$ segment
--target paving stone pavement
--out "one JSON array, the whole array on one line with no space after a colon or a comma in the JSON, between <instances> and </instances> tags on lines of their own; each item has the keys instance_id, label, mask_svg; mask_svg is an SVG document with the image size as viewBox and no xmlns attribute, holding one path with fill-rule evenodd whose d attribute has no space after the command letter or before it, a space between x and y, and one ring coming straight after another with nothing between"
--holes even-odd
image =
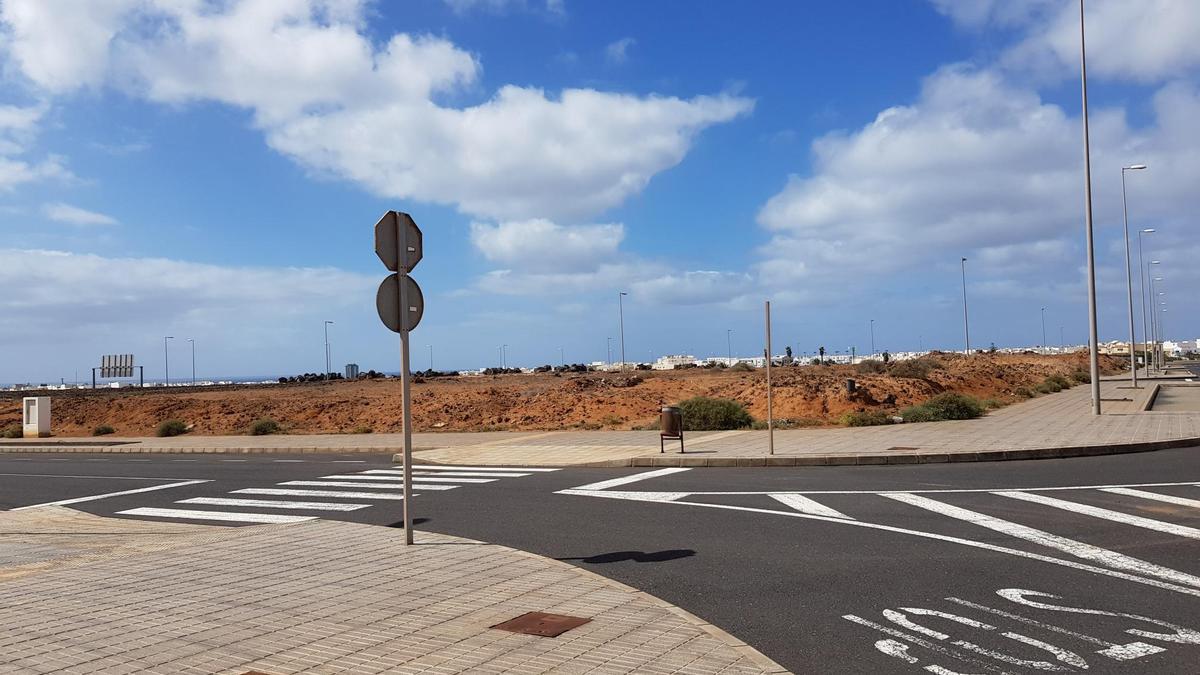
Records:
<instances>
[{"instance_id":1,"label":"paving stone pavement","mask_svg":"<svg viewBox=\"0 0 1200 675\"><path fill-rule=\"evenodd\" d=\"M417 546L403 547L401 529L326 521L239 528L217 528L141 523L90 516L56 506L24 512L0 514L0 534L7 543L29 543L73 529L108 539L149 538L165 545L161 550L134 550L117 545L106 557L61 551L60 564L0 583L0 673L61 673L238 674L253 670L272 675L290 673L777 673L786 671L732 636L654 597L563 563L500 546L417 531ZM590 622L554 639L511 633L489 627L533 610L590 618ZM18 555L9 561L0 547L0 565L29 563Z\"/></svg>"}]
</instances>

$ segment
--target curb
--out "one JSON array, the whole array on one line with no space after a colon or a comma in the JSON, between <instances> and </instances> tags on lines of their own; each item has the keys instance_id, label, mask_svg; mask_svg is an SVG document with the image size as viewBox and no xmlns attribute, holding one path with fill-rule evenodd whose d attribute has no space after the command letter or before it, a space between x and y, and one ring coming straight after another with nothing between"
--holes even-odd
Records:
<instances>
[{"instance_id":1,"label":"curb","mask_svg":"<svg viewBox=\"0 0 1200 675\"><path fill-rule=\"evenodd\" d=\"M574 464L527 464L505 463L505 466L563 468L620 468L677 467L700 468L788 467L884 465L981 462L1050 459L1140 453L1200 445L1200 438L1182 438L1170 440L1108 445L1009 450L930 453L737 457L716 458L677 456L650 456ZM453 467L454 464L425 461L425 463ZM393 462L402 463L402 454L393 456Z\"/></svg>"},{"instance_id":2,"label":"curb","mask_svg":"<svg viewBox=\"0 0 1200 675\"><path fill-rule=\"evenodd\" d=\"M144 446L138 440L126 443L103 446L88 446L61 444L36 444L0 446L0 454L45 453L106 454L332 454L380 454L397 453L400 449L393 446L365 446L343 447L312 446L270 447L178 447ZM442 448L431 447L414 447L413 451L426 451Z\"/></svg>"}]
</instances>

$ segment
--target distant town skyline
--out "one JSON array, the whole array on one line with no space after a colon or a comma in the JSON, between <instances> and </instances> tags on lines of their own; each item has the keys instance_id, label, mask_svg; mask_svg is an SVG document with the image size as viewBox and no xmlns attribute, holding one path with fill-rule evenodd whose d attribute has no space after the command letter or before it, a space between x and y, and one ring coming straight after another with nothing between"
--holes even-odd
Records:
<instances>
[{"instance_id":1,"label":"distant town skyline","mask_svg":"<svg viewBox=\"0 0 1200 675\"><path fill-rule=\"evenodd\" d=\"M962 257L973 347L1035 345L1045 342L1086 343L1077 7L1071 2L974 0L881 0L827 5L769 2L754 6L552 0L421 0L400 4L357 0L234 1L208 7L154 0L78 4L51 0L0 0L0 283L0 382L56 382L99 365L102 354L135 353L149 380L162 378L164 349L170 349L172 375L191 371L188 339L194 339L199 373L296 374L324 369L327 320L332 366L398 371L397 339L375 318L374 293L383 273L373 253L371 226L388 208L410 212L425 232L425 259L415 273L427 300L424 321L414 334L413 368L426 368L425 345L435 345L439 370L493 365L503 344L510 364L540 365L608 359L608 337L616 350L620 291L628 361L686 350L712 356L762 353L762 300L771 299L776 351L868 350L871 319L879 350L962 349ZM1159 278L1149 305L1169 340L1200 337L1198 206L1200 195L1200 3L1088 1L1089 61L1101 341L1128 340L1120 167L1148 165L1126 178L1131 232L1155 229L1140 238L1147 269L1134 269L1134 297L1140 311L1141 277Z\"/></svg>"}]
</instances>

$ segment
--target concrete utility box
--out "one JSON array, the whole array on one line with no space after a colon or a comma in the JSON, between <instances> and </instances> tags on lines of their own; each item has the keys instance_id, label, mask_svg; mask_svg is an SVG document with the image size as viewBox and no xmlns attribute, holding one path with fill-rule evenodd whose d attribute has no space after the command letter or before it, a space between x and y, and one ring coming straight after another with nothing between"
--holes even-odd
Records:
<instances>
[{"instance_id":1,"label":"concrete utility box","mask_svg":"<svg viewBox=\"0 0 1200 675\"><path fill-rule=\"evenodd\" d=\"M23 437L28 438L44 438L51 436L51 397L25 397L23 401Z\"/></svg>"}]
</instances>

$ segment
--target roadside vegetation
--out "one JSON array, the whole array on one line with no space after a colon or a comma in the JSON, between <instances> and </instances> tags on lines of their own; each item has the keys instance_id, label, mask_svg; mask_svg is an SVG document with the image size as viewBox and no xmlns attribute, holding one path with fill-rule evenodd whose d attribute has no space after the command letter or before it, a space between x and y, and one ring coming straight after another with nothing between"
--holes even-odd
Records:
<instances>
[{"instance_id":1,"label":"roadside vegetation","mask_svg":"<svg viewBox=\"0 0 1200 675\"><path fill-rule=\"evenodd\" d=\"M0 437L10 439L23 438L23 429L21 423L15 423L6 426L2 429L0 429Z\"/></svg>"},{"instance_id":2,"label":"roadside vegetation","mask_svg":"<svg viewBox=\"0 0 1200 675\"><path fill-rule=\"evenodd\" d=\"M900 413L900 417L906 422L925 422L974 419L980 417L986 409L984 403L971 396L950 392L938 395L921 404L904 408Z\"/></svg>"},{"instance_id":3,"label":"roadside vegetation","mask_svg":"<svg viewBox=\"0 0 1200 675\"><path fill-rule=\"evenodd\" d=\"M184 421L176 419L162 421L157 427L156 434L159 437L172 437L181 435L187 433L189 429L187 424Z\"/></svg>"},{"instance_id":4,"label":"roadside vegetation","mask_svg":"<svg viewBox=\"0 0 1200 675\"><path fill-rule=\"evenodd\" d=\"M262 418L253 422L250 427L249 434L253 436L269 435L281 433L282 429L281 425L273 419L269 418Z\"/></svg>"},{"instance_id":5,"label":"roadside vegetation","mask_svg":"<svg viewBox=\"0 0 1200 675\"><path fill-rule=\"evenodd\" d=\"M683 430L688 431L725 430L748 428L754 424L754 420L742 404L734 400L703 397L693 397L677 404L682 414Z\"/></svg>"},{"instance_id":6,"label":"roadside vegetation","mask_svg":"<svg viewBox=\"0 0 1200 675\"><path fill-rule=\"evenodd\" d=\"M115 433L115 429L111 426L106 424L102 424L95 427L92 432L92 436L99 436L110 435Z\"/></svg>"}]
</instances>

